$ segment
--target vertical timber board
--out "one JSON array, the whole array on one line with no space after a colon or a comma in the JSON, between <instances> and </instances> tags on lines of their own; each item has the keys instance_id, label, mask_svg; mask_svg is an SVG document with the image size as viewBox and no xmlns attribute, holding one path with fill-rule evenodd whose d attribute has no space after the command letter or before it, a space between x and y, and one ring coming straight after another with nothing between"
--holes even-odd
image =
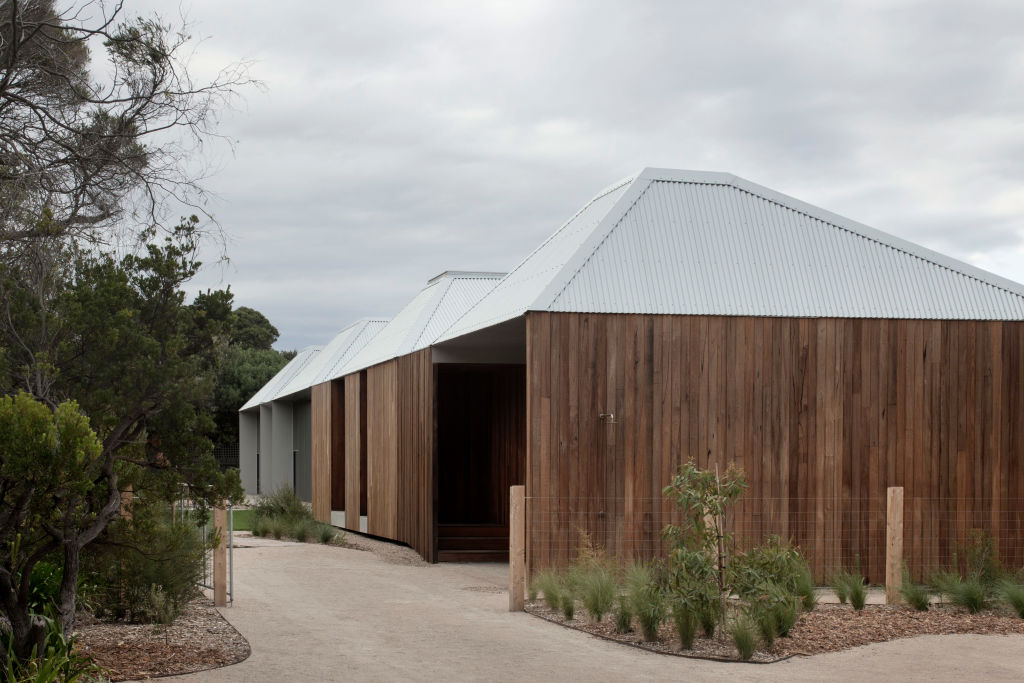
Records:
<instances>
[{"instance_id":1,"label":"vertical timber board","mask_svg":"<svg viewBox=\"0 0 1024 683\"><path fill-rule=\"evenodd\" d=\"M397 361L393 360L370 368L366 372L367 390L366 419L367 507L367 533L399 541L397 511L398 446L396 430L398 417L397 406Z\"/></svg>"},{"instance_id":2,"label":"vertical timber board","mask_svg":"<svg viewBox=\"0 0 1024 683\"><path fill-rule=\"evenodd\" d=\"M434 561L434 519L433 488L434 446L433 409L434 401L433 368L430 349L425 349L396 359L395 389L397 393L395 423L397 464L395 489L396 495L395 503L397 539L407 543L428 561Z\"/></svg>"},{"instance_id":3,"label":"vertical timber board","mask_svg":"<svg viewBox=\"0 0 1024 683\"><path fill-rule=\"evenodd\" d=\"M332 396L330 382L314 386L311 390L311 421L312 481L312 514L317 521L329 523L331 514L332 460Z\"/></svg>"},{"instance_id":4,"label":"vertical timber board","mask_svg":"<svg viewBox=\"0 0 1024 683\"><path fill-rule=\"evenodd\" d=\"M703 468L735 462L749 475L751 502L738 506L732 528L755 543L768 533L784 534L808 553L817 578L857 556L870 581L885 582L886 488L905 486L906 563L917 577L932 563L943 561L974 527L992 533L1007 558L1021 554L1024 439L1024 322L1006 322L689 317L530 313L527 324L528 533L530 570L570 560L574 541L568 527L579 521L601 534L608 550L624 556L650 546L653 527L667 522L643 501L659 499L663 476L691 457ZM596 411L616 413L614 424L599 423Z\"/></svg>"},{"instance_id":5,"label":"vertical timber board","mask_svg":"<svg viewBox=\"0 0 1024 683\"><path fill-rule=\"evenodd\" d=\"M361 473L362 434L361 423L362 423L360 373L354 373L343 378L342 383L344 387L344 419L345 423L344 438L345 486L345 527L350 530L359 531L362 493L360 483L365 473Z\"/></svg>"}]
</instances>

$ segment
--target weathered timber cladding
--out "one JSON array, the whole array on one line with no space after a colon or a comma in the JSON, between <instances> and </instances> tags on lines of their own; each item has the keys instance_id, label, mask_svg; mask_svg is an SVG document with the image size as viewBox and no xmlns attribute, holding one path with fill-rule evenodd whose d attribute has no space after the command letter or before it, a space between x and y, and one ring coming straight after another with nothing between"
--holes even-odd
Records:
<instances>
[{"instance_id":1,"label":"weathered timber cladding","mask_svg":"<svg viewBox=\"0 0 1024 683\"><path fill-rule=\"evenodd\" d=\"M311 387L311 431L312 441L311 446L312 468L312 512L315 519L329 523L332 506L333 442L332 397L330 383L324 383Z\"/></svg>"},{"instance_id":2,"label":"weathered timber cladding","mask_svg":"<svg viewBox=\"0 0 1024 683\"><path fill-rule=\"evenodd\" d=\"M661 527L673 519L673 509L660 492L678 466L691 458L704 468L741 465L750 484L729 524L741 542L753 542L773 533L794 540L808 555L819 580L836 564L858 559L870 581L884 581L885 487L905 487L905 555L912 571L918 574L941 563L978 528L997 537L1001 557L1010 567L1024 564L1024 342L1023 322L608 315L529 313L527 322L528 562L532 570L569 560L577 545L577 526L587 530L612 553L628 556L658 552Z\"/></svg>"},{"instance_id":3,"label":"weathered timber cladding","mask_svg":"<svg viewBox=\"0 0 1024 683\"><path fill-rule=\"evenodd\" d=\"M433 370L430 353L427 349L369 368L366 372L367 512L367 532L407 543L429 561L434 560L434 473Z\"/></svg>"},{"instance_id":4,"label":"weathered timber cladding","mask_svg":"<svg viewBox=\"0 0 1024 683\"><path fill-rule=\"evenodd\" d=\"M345 512L345 528L356 531L360 531L360 515L366 513L366 474L365 461L366 457L365 426L365 388L361 381L361 373L355 373L335 382L344 385L344 428Z\"/></svg>"},{"instance_id":5,"label":"weathered timber cladding","mask_svg":"<svg viewBox=\"0 0 1024 683\"><path fill-rule=\"evenodd\" d=\"M525 365L459 364L437 365L437 397L439 493L438 520L440 524L499 524L507 527L509 520L509 488L523 483L525 474Z\"/></svg>"}]
</instances>

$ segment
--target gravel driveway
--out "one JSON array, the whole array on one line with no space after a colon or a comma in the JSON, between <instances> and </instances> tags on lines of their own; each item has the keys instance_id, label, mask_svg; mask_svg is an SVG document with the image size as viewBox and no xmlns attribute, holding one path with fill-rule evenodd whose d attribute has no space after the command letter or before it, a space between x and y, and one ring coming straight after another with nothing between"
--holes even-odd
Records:
<instances>
[{"instance_id":1,"label":"gravel driveway","mask_svg":"<svg viewBox=\"0 0 1024 683\"><path fill-rule=\"evenodd\" d=\"M187 681L503 680L753 680L816 681L825 679L978 680L1024 680L1024 636L927 636L768 665L718 663L664 656L610 643L524 614L507 612L506 567L502 565L447 564L425 565L406 549L359 539L366 551L238 537L235 558L236 605L221 612L250 642L253 653L247 661L222 669L169 679Z\"/></svg>"}]
</instances>

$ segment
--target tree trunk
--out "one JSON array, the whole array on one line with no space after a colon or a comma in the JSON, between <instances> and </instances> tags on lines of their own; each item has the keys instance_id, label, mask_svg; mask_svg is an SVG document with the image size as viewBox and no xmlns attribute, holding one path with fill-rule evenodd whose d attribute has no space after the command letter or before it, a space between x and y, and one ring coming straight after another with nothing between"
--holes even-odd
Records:
<instances>
[{"instance_id":1,"label":"tree trunk","mask_svg":"<svg viewBox=\"0 0 1024 683\"><path fill-rule=\"evenodd\" d=\"M60 589L58 611L58 616L62 631L65 637L69 637L74 628L77 591L77 580L79 572L80 549L77 542L69 541L64 544L64 558L63 575Z\"/></svg>"}]
</instances>

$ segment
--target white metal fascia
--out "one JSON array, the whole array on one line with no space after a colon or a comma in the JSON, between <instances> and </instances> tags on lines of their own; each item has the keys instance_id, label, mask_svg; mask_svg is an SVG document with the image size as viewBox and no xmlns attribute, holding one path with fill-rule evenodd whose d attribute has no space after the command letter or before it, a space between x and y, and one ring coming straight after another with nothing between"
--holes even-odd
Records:
<instances>
[{"instance_id":1,"label":"white metal fascia","mask_svg":"<svg viewBox=\"0 0 1024 683\"><path fill-rule=\"evenodd\" d=\"M295 357L280 370L240 408L239 412L251 409L270 402L278 398L280 392L291 380L299 372L318 354L322 347L318 346L309 346L298 352Z\"/></svg>"}]
</instances>

